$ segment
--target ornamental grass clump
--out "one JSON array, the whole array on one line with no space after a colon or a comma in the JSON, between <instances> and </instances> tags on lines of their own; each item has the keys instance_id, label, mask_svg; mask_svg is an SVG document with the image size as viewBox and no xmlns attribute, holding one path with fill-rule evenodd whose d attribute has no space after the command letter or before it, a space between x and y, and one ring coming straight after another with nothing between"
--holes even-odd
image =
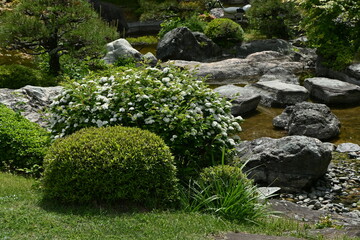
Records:
<instances>
[{"instance_id":1,"label":"ornamental grass clump","mask_svg":"<svg viewBox=\"0 0 360 240\"><path fill-rule=\"evenodd\" d=\"M203 169L197 181L190 181L189 187L181 192L181 202L185 211L194 212L202 212L214 214L223 217L227 219L241 222L248 221L255 221L265 216L269 213L265 205L260 202L260 195L256 187L250 179L243 173L241 168L225 165L218 165L220 166L211 167Z\"/></svg>"},{"instance_id":2,"label":"ornamental grass clump","mask_svg":"<svg viewBox=\"0 0 360 240\"><path fill-rule=\"evenodd\" d=\"M237 140L231 137L241 131L240 123L243 118L231 116L231 103L222 98L206 86L203 79L199 79L190 72L181 70L175 67L167 67L163 69L145 67L133 69L129 68L122 68L112 69L99 75L91 75L78 82L74 82L66 86L64 92L51 104L52 118L52 133L58 137L63 137L85 127L96 126L96 127L117 125L130 126L146 129L159 135L171 149L176 158L176 163L180 172L184 170L192 170L211 165L210 155L221 152L222 147L233 148Z\"/></svg>"},{"instance_id":3,"label":"ornamental grass clump","mask_svg":"<svg viewBox=\"0 0 360 240\"><path fill-rule=\"evenodd\" d=\"M170 150L159 136L148 131L130 127L114 126L115 127L89 128L83 129L67 137L58 139L54 142L44 160L44 175L43 180L44 198L66 203L107 203L136 204L147 207L164 207L176 205L178 197L176 170Z\"/></svg>"}]
</instances>

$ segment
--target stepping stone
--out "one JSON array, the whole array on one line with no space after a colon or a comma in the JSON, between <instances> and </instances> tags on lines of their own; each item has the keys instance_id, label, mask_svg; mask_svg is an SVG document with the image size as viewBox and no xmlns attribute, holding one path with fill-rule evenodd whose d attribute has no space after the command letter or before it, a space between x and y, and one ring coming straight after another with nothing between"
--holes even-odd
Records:
<instances>
[{"instance_id":1,"label":"stepping stone","mask_svg":"<svg viewBox=\"0 0 360 240\"><path fill-rule=\"evenodd\" d=\"M309 94L306 88L298 85L286 83L276 80L273 81L259 82L246 86L248 88L261 95L261 99L260 104L269 107L283 107L305 101L308 99Z\"/></svg>"},{"instance_id":2,"label":"stepping stone","mask_svg":"<svg viewBox=\"0 0 360 240\"><path fill-rule=\"evenodd\" d=\"M232 115L237 116L256 110L257 107L262 97L258 94L249 89L237 86L231 84L229 85L225 85L214 89L215 92L218 92L221 96L226 98L231 101L232 105L231 111Z\"/></svg>"},{"instance_id":3,"label":"stepping stone","mask_svg":"<svg viewBox=\"0 0 360 240\"><path fill-rule=\"evenodd\" d=\"M305 79L304 83L304 87L310 92L310 96L317 100L321 101L322 103L329 104L355 104L360 105L360 87L354 84L349 83L334 79L320 77L316 77L312 78Z\"/></svg>"}]
</instances>

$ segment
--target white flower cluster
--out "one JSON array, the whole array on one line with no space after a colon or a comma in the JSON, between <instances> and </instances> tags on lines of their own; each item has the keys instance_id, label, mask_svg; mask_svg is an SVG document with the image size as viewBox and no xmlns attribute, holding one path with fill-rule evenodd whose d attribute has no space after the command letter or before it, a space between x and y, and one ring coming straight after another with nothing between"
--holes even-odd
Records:
<instances>
[{"instance_id":1,"label":"white flower cluster","mask_svg":"<svg viewBox=\"0 0 360 240\"><path fill-rule=\"evenodd\" d=\"M190 73L173 67L167 67L162 70L157 68L150 68L130 69L118 72L114 71L110 77L89 77L71 85L51 104L52 118L52 131L58 138L85 127L113 125L119 124L127 126L135 126L153 131L162 137L170 147L178 148L192 148L196 153L196 149L211 145L224 145L231 147L236 143L231 137L242 130L239 124L243 119L240 117L233 117L230 110L231 104L220 97Z\"/></svg>"}]
</instances>

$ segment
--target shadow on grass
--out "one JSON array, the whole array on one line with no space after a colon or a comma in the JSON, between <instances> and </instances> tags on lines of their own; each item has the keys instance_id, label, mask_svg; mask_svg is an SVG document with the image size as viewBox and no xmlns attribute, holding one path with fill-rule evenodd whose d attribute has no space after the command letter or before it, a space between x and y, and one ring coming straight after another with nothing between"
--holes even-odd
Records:
<instances>
[{"instance_id":1,"label":"shadow on grass","mask_svg":"<svg viewBox=\"0 0 360 240\"><path fill-rule=\"evenodd\" d=\"M86 204L74 203L69 204L54 200L43 199L39 201L39 206L46 211L51 212L55 212L61 214L69 214L83 216L90 216L103 215L110 216L127 215L131 215L135 213L141 213L150 212L151 209L144 207L142 204L125 201L121 201L110 203L99 203L95 202Z\"/></svg>"}]
</instances>

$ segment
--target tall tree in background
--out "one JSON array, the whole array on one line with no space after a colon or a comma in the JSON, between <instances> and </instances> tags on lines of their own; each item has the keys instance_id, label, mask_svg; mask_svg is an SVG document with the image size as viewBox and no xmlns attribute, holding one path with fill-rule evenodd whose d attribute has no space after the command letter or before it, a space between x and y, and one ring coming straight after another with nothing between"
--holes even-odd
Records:
<instances>
[{"instance_id":1,"label":"tall tree in background","mask_svg":"<svg viewBox=\"0 0 360 240\"><path fill-rule=\"evenodd\" d=\"M103 52L106 43L115 39L119 36L115 28L102 21L101 19L86 0L21 0L12 9L1 14L0 19L0 44L11 49L17 49L33 55L48 54L49 58L49 70L51 74L57 75L61 72L60 57L65 54L69 54L74 57L81 58L87 56L96 56Z\"/></svg>"}]
</instances>

